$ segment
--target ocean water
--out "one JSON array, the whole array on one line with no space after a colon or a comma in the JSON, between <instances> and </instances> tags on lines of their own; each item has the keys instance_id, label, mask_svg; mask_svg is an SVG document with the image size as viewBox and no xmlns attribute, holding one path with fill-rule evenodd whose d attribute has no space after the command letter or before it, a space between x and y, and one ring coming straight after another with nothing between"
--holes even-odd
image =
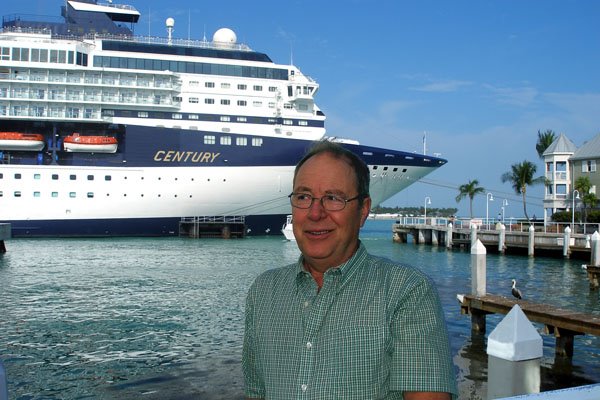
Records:
<instances>
[{"instance_id":1,"label":"ocean water","mask_svg":"<svg viewBox=\"0 0 600 400\"><path fill-rule=\"evenodd\" d=\"M82 239L14 239L6 242L8 252L0 257L0 358L6 367L10 399L243 399L240 361L243 332L243 314L246 291L254 278L263 271L296 261L299 252L295 244L278 237L253 237L237 240L170 238ZM471 335L470 317L461 315L456 294L470 292L470 253L410 244L396 244L391 241L391 221L369 220L360 235L370 252L422 269L433 279L440 293L450 334L461 399L486 399L487 374L486 335ZM583 312L600 314L599 293L590 291L586 274L578 260L488 255L488 292L510 296L511 279L516 278L525 298ZM544 334L544 356L542 360L542 390L600 382L600 339L592 336L576 336L573 362L554 358L554 337ZM488 335L500 320L501 316L488 316Z\"/></svg>"}]
</instances>

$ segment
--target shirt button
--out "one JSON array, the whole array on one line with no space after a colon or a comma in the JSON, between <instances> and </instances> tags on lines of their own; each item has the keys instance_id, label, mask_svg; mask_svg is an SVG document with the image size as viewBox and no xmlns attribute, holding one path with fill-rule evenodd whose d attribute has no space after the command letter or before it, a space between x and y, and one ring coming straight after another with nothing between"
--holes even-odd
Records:
<instances>
[{"instance_id":1,"label":"shirt button","mask_svg":"<svg viewBox=\"0 0 600 400\"><path fill-rule=\"evenodd\" d=\"M306 384L302 384L301 387L302 392L305 392L307 390L308 386Z\"/></svg>"},{"instance_id":2,"label":"shirt button","mask_svg":"<svg viewBox=\"0 0 600 400\"><path fill-rule=\"evenodd\" d=\"M304 305L305 308L309 306L309 302L307 300L306 302L305 300Z\"/></svg>"},{"instance_id":3,"label":"shirt button","mask_svg":"<svg viewBox=\"0 0 600 400\"><path fill-rule=\"evenodd\" d=\"M306 347L309 351L312 347L312 343L311 342L307 342Z\"/></svg>"}]
</instances>

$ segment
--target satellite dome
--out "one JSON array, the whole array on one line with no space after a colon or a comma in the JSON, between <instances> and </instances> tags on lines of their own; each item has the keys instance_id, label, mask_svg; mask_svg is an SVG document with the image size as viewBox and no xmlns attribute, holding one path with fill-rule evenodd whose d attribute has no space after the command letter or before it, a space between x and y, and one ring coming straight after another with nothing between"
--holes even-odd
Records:
<instances>
[{"instance_id":1,"label":"satellite dome","mask_svg":"<svg viewBox=\"0 0 600 400\"><path fill-rule=\"evenodd\" d=\"M172 18L170 17L166 19L165 23L167 27L173 27L175 23L175 20Z\"/></svg>"},{"instance_id":2,"label":"satellite dome","mask_svg":"<svg viewBox=\"0 0 600 400\"><path fill-rule=\"evenodd\" d=\"M237 37L235 33L235 32L228 28L221 28L214 33L213 38L213 42L217 42L227 44L235 44L237 41Z\"/></svg>"}]
</instances>

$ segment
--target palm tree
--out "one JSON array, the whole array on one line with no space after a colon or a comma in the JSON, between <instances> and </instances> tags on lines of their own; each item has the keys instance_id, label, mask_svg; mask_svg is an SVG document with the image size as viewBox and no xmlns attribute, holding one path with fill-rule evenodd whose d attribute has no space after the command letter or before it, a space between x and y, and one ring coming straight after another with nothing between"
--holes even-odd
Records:
<instances>
[{"instance_id":1,"label":"palm tree","mask_svg":"<svg viewBox=\"0 0 600 400\"><path fill-rule=\"evenodd\" d=\"M587 223L587 209L595 207L598 200L595 194L590 191L592 187L591 182L588 176L581 176L576 179L574 187L580 194L583 206L583 221ZM576 210L572 210L573 214Z\"/></svg>"},{"instance_id":2,"label":"palm tree","mask_svg":"<svg viewBox=\"0 0 600 400\"><path fill-rule=\"evenodd\" d=\"M544 176L534 178L537 168L535 164L526 160L520 163L514 164L511 167L511 171L504 173L501 177L502 182L510 182L516 194L521 194L522 196L524 213L528 221L531 221L527 214L526 203L526 195L527 187L538 184L543 184L546 180Z\"/></svg>"},{"instance_id":3,"label":"palm tree","mask_svg":"<svg viewBox=\"0 0 600 400\"><path fill-rule=\"evenodd\" d=\"M460 193L456 197L456 203L460 202L464 197L469 197L470 201L470 218L473 219L473 214L472 209L473 199L477 194L481 194L485 192L485 188L478 186L479 184L478 179L473 179L475 180L471 180L466 184L460 185L458 189Z\"/></svg>"},{"instance_id":4,"label":"palm tree","mask_svg":"<svg viewBox=\"0 0 600 400\"><path fill-rule=\"evenodd\" d=\"M546 149L553 143L556 138L556 134L551 130L547 130L543 133L538 129L538 138L536 146L536 150L540 158L543 158L543 154Z\"/></svg>"}]
</instances>

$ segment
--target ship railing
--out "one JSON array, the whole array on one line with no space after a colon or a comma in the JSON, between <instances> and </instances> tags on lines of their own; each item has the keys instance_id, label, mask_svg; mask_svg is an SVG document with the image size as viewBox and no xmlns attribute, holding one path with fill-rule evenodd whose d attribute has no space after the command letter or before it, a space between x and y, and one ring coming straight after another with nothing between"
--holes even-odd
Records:
<instances>
[{"instance_id":1,"label":"ship railing","mask_svg":"<svg viewBox=\"0 0 600 400\"><path fill-rule=\"evenodd\" d=\"M122 4L115 4L108 2L102 2L97 5L109 7L126 10L138 12L138 10L134 7L130 5Z\"/></svg>"},{"instance_id":2,"label":"ship railing","mask_svg":"<svg viewBox=\"0 0 600 400\"><path fill-rule=\"evenodd\" d=\"M61 35L53 34L49 28L42 28L15 26L4 26L1 31L4 32L51 35L51 39L64 40L74 40L79 41L100 39L101 40L106 40L132 42L150 44L164 44L188 47L192 47L212 49L245 51L249 52L253 50L248 45L240 43L232 44L217 43L205 40L173 38L170 40L164 37L146 36L133 36L123 34L119 35L100 33L87 34L83 35Z\"/></svg>"},{"instance_id":3,"label":"ship railing","mask_svg":"<svg viewBox=\"0 0 600 400\"><path fill-rule=\"evenodd\" d=\"M182 217L180 222L197 223L245 223L245 216L197 216L195 217Z\"/></svg>"}]
</instances>

